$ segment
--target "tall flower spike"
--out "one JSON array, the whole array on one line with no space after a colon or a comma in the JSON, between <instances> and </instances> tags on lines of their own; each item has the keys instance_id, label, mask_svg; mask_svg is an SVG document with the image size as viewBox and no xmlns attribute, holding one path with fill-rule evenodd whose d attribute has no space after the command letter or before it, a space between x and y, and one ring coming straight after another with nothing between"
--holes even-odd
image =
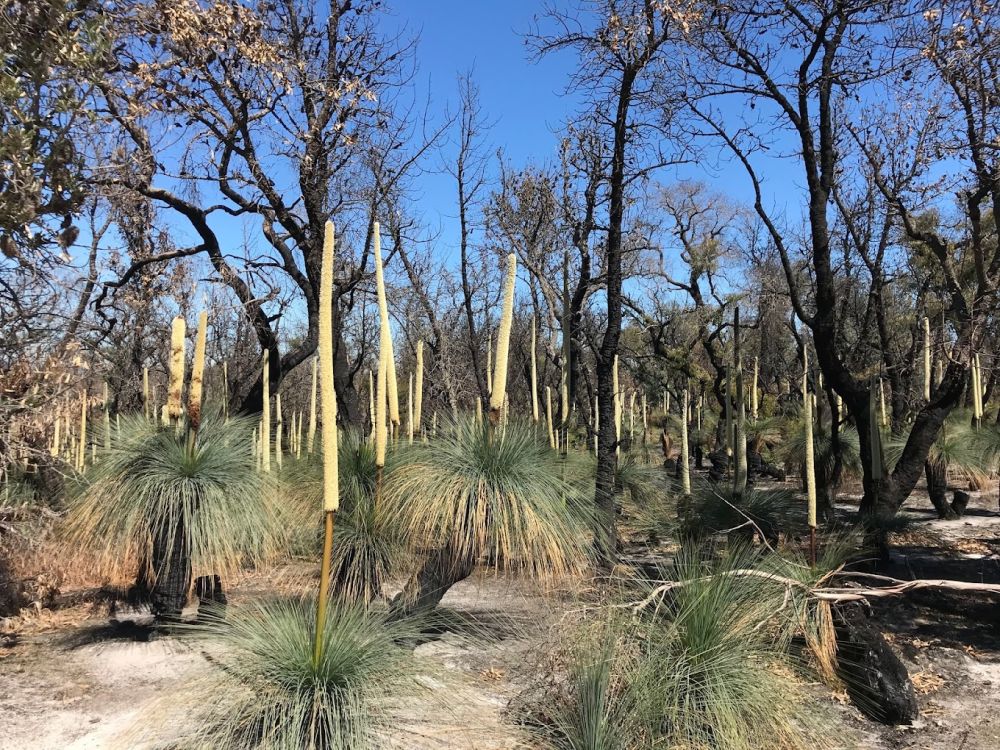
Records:
<instances>
[{"instance_id":1,"label":"tall flower spike","mask_svg":"<svg viewBox=\"0 0 1000 750\"><path fill-rule=\"evenodd\" d=\"M546 402L546 417L547 425L550 447L554 450L556 447L556 442L553 427L551 390L550 386L545 386Z\"/></svg>"},{"instance_id":2,"label":"tall flower spike","mask_svg":"<svg viewBox=\"0 0 1000 750\"><path fill-rule=\"evenodd\" d=\"M385 345L387 349L387 387L389 411L389 420L393 423L398 425L400 421L397 379L393 346L384 280L379 221L374 223L374 258L376 281L376 287L381 329L385 332Z\"/></svg>"},{"instance_id":3,"label":"tall flower spike","mask_svg":"<svg viewBox=\"0 0 1000 750\"><path fill-rule=\"evenodd\" d=\"M337 406L334 385L333 356L323 356L320 360L320 384L322 432L323 478L323 505L325 511L336 511L339 506L339 482L337 416ZM329 353L334 351L332 314L334 263L334 224L328 221L325 226L319 298L319 351Z\"/></svg>"},{"instance_id":4,"label":"tall flower spike","mask_svg":"<svg viewBox=\"0 0 1000 750\"><path fill-rule=\"evenodd\" d=\"M812 399L808 391L808 356L807 351L804 347L803 354L804 369L802 379L803 414L805 429L805 477L807 500L808 525L814 529L817 525L817 511L816 507L817 501L815 467L815 460L813 436Z\"/></svg>"},{"instance_id":5,"label":"tall flower spike","mask_svg":"<svg viewBox=\"0 0 1000 750\"><path fill-rule=\"evenodd\" d=\"M79 442L77 458L77 469L82 472L85 467L87 428L87 422L88 400L87 391L84 390L81 397L81 410L80 427Z\"/></svg>"},{"instance_id":6,"label":"tall flower spike","mask_svg":"<svg viewBox=\"0 0 1000 750\"><path fill-rule=\"evenodd\" d=\"M536 322L535 317L532 315L531 324L530 374L531 376L531 396L532 418L533 422L537 423L539 419L538 390L537 383L537 370L536 353L537 345Z\"/></svg>"},{"instance_id":7,"label":"tall flower spike","mask_svg":"<svg viewBox=\"0 0 1000 750\"><path fill-rule=\"evenodd\" d=\"M310 412L307 439L307 453L311 454L313 450L317 425L317 402L318 380L318 367L319 363L317 354L313 359L310 404Z\"/></svg>"},{"instance_id":8,"label":"tall flower spike","mask_svg":"<svg viewBox=\"0 0 1000 750\"><path fill-rule=\"evenodd\" d=\"M182 416L182 395L184 375L185 349L185 321L183 317L177 316L172 320L171 349L167 409L167 414L170 420L180 420Z\"/></svg>"},{"instance_id":9,"label":"tall flower spike","mask_svg":"<svg viewBox=\"0 0 1000 750\"><path fill-rule=\"evenodd\" d=\"M275 397L276 418L275 441L275 453L276 463L279 471L283 468L283 430L284 426L281 399L281 394L277 393Z\"/></svg>"},{"instance_id":10,"label":"tall flower spike","mask_svg":"<svg viewBox=\"0 0 1000 750\"><path fill-rule=\"evenodd\" d=\"M492 389L490 396L490 418L495 424L501 414L506 393L508 369L509 347L513 318L513 308L517 266L516 255L512 253L508 255L508 264L503 293L503 304L500 324L498 329L496 357L493 374Z\"/></svg>"},{"instance_id":11,"label":"tall flower spike","mask_svg":"<svg viewBox=\"0 0 1000 750\"><path fill-rule=\"evenodd\" d=\"M371 427L371 438L373 445L376 437L376 411L375 400L376 394L375 377L373 371L369 369L369 415Z\"/></svg>"},{"instance_id":12,"label":"tall flower spike","mask_svg":"<svg viewBox=\"0 0 1000 750\"><path fill-rule=\"evenodd\" d=\"M408 386L407 410L408 421L407 425L408 441L412 445L414 433L414 405L413 401L414 395L414 384L413 373L409 373Z\"/></svg>"},{"instance_id":13,"label":"tall flower spike","mask_svg":"<svg viewBox=\"0 0 1000 750\"><path fill-rule=\"evenodd\" d=\"M381 467L385 466L387 439L386 413L387 409L388 352L384 344L385 334L382 335L383 344L380 348L380 354L375 394L375 413L374 426L375 434L376 466Z\"/></svg>"},{"instance_id":14,"label":"tall flower spike","mask_svg":"<svg viewBox=\"0 0 1000 750\"><path fill-rule=\"evenodd\" d=\"M104 440L104 447L107 452L111 447L111 425L110 412L109 387L106 381L103 386L103 400Z\"/></svg>"},{"instance_id":15,"label":"tall flower spike","mask_svg":"<svg viewBox=\"0 0 1000 750\"><path fill-rule=\"evenodd\" d=\"M923 319L924 344L923 349L923 390L924 400L929 402L931 397L931 380L932 376L931 367L931 343L929 319L925 316Z\"/></svg>"},{"instance_id":16,"label":"tall flower spike","mask_svg":"<svg viewBox=\"0 0 1000 750\"><path fill-rule=\"evenodd\" d=\"M681 443L680 466L682 486L682 491L684 495L691 495L691 488L689 458L688 424L689 420L689 392L686 385L683 394L681 428Z\"/></svg>"},{"instance_id":17,"label":"tall flower spike","mask_svg":"<svg viewBox=\"0 0 1000 750\"><path fill-rule=\"evenodd\" d=\"M269 349L265 349L263 353L262 373L263 395L261 438L261 460L263 472L269 473L271 466L270 433L271 427L270 394L269 361Z\"/></svg>"},{"instance_id":18,"label":"tall flower spike","mask_svg":"<svg viewBox=\"0 0 1000 750\"><path fill-rule=\"evenodd\" d=\"M421 435L422 425L422 408L423 386L423 372L424 368L423 353L423 340L418 340L416 347L416 370L414 388L414 427L418 435Z\"/></svg>"},{"instance_id":19,"label":"tall flower spike","mask_svg":"<svg viewBox=\"0 0 1000 750\"><path fill-rule=\"evenodd\" d=\"M189 393L188 416L190 426L193 431L197 432L201 423L204 371L206 350L207 328L207 312L201 312L199 316Z\"/></svg>"}]
</instances>

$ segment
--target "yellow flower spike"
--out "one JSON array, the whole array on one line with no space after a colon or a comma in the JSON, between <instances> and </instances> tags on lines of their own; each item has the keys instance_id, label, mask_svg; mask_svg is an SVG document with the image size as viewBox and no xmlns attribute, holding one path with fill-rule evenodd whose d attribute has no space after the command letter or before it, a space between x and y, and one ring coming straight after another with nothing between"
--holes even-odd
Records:
<instances>
[{"instance_id":1,"label":"yellow flower spike","mask_svg":"<svg viewBox=\"0 0 1000 750\"><path fill-rule=\"evenodd\" d=\"M310 405L310 411L307 442L307 453L312 454L314 445L317 426L317 400L318 378L318 370L319 356L313 357Z\"/></svg>"},{"instance_id":2,"label":"yellow flower spike","mask_svg":"<svg viewBox=\"0 0 1000 750\"><path fill-rule=\"evenodd\" d=\"M182 395L184 375L186 323L183 317L178 316L173 319L172 323L170 364L167 409L168 418L172 421L180 420L183 414L182 409Z\"/></svg>"},{"instance_id":3,"label":"yellow flower spike","mask_svg":"<svg viewBox=\"0 0 1000 750\"><path fill-rule=\"evenodd\" d=\"M207 329L207 312L202 312L199 316L195 346L191 380L189 392L188 415L190 428L197 433L201 423L204 373L206 349Z\"/></svg>"},{"instance_id":4,"label":"yellow flower spike","mask_svg":"<svg viewBox=\"0 0 1000 750\"><path fill-rule=\"evenodd\" d=\"M423 358L423 340L418 340L416 347L416 368L414 388L414 424L417 434L420 435L422 430L422 413L424 361Z\"/></svg>"},{"instance_id":5,"label":"yellow flower spike","mask_svg":"<svg viewBox=\"0 0 1000 750\"><path fill-rule=\"evenodd\" d=\"M508 264L503 295L503 305L497 340L496 360L494 366L492 389L490 396L490 419L495 423L500 417L505 399L507 383L509 354L509 347L513 318L513 309L517 266L516 255L512 253L508 255Z\"/></svg>"},{"instance_id":6,"label":"yellow flower spike","mask_svg":"<svg viewBox=\"0 0 1000 750\"><path fill-rule=\"evenodd\" d=\"M376 280L376 286L381 328L385 331L387 351L387 385L389 416L391 422L398 425L400 421L397 377L395 367L395 362L384 279L379 222L374 222L374 260Z\"/></svg>"},{"instance_id":7,"label":"yellow flower spike","mask_svg":"<svg viewBox=\"0 0 1000 750\"><path fill-rule=\"evenodd\" d=\"M325 511L336 511L339 506L339 483L337 417L337 407L334 380L333 357L328 355L334 351L332 318L334 261L334 224L328 221L325 226L319 299L319 350L323 355L320 359L320 383L323 460L323 499Z\"/></svg>"},{"instance_id":8,"label":"yellow flower spike","mask_svg":"<svg viewBox=\"0 0 1000 750\"><path fill-rule=\"evenodd\" d=\"M263 399L261 437L261 462L263 471L269 474L271 467L270 431L271 427L270 390L269 363L269 349L265 349L263 353L262 374Z\"/></svg>"}]
</instances>

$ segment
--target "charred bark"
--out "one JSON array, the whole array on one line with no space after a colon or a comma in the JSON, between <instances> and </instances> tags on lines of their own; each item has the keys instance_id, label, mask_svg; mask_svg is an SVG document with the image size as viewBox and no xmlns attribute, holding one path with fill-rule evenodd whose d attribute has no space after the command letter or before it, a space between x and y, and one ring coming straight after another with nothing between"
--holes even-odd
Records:
<instances>
[{"instance_id":1,"label":"charred bark","mask_svg":"<svg viewBox=\"0 0 1000 750\"><path fill-rule=\"evenodd\" d=\"M846 602L833 605L833 616L838 648L838 672L853 703L869 718L889 725L910 724L917 716L919 711L914 688L906 667L889 645L878 628L872 623L866 604L862 602Z\"/></svg>"},{"instance_id":2,"label":"charred bark","mask_svg":"<svg viewBox=\"0 0 1000 750\"><path fill-rule=\"evenodd\" d=\"M947 490L947 463L929 460L925 462L925 473L929 497L931 502L941 519L952 519L957 517L955 513L949 504L946 496Z\"/></svg>"},{"instance_id":3,"label":"charred bark","mask_svg":"<svg viewBox=\"0 0 1000 750\"><path fill-rule=\"evenodd\" d=\"M420 567L407 582L403 589L392 601L390 605L389 620L395 620L414 615L428 613L438 606L444 596L451 587L471 575L475 566L475 561L467 555L458 552L452 544L448 544L431 552Z\"/></svg>"}]
</instances>

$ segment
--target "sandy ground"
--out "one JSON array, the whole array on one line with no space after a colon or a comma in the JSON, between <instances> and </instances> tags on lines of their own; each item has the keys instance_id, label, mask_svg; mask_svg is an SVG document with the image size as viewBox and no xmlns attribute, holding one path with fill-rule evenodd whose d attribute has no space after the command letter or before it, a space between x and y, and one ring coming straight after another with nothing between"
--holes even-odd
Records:
<instances>
[{"instance_id":1,"label":"sandy ground","mask_svg":"<svg viewBox=\"0 0 1000 750\"><path fill-rule=\"evenodd\" d=\"M108 634L105 610L85 606L53 613L42 611L8 623L0 642L0 750L99 750L137 746L128 732L177 691L212 667L198 651L169 637L145 643ZM441 605L447 612L479 623L475 632L450 632L417 647L416 653L428 666L423 691L399 708L390 745L413 750L505 750L530 746L510 719L508 705L527 687L545 659L546 645L558 638L563 615L577 606L569 593L545 595L530 584L486 575L476 576L453 587ZM830 728L840 747L940 750L996 750L1000 740L1000 597L923 593L877 603L874 610L907 664L918 690L922 716L912 727L890 728L868 722L845 699L820 686L804 686L804 691L842 726ZM995 488L975 496L965 519L939 522L918 494L905 509L914 524L895 539L893 574L900 578L933 577L1000 582L1000 525ZM233 593L234 600L296 587L315 574L311 566L299 566L291 574L279 572L246 580Z\"/></svg>"}]
</instances>

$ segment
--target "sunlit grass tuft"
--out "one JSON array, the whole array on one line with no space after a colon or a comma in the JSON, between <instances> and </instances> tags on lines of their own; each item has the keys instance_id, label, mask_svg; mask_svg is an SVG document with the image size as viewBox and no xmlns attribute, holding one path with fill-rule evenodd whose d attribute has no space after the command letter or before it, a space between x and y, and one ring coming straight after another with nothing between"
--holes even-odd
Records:
<instances>
[{"instance_id":1,"label":"sunlit grass tuft","mask_svg":"<svg viewBox=\"0 0 1000 750\"><path fill-rule=\"evenodd\" d=\"M72 543L84 546L98 554L104 572L114 575L128 574L137 560L148 560L151 536L166 531L169 536L179 525L187 536L193 571L197 574L231 574L247 564L260 563L278 554L284 546L286 522L274 486L257 471L250 438L253 425L248 419L205 418L194 450L190 451L185 434L140 416L124 417L110 450L104 451L88 473L78 492L70 498L67 532Z\"/></svg>"},{"instance_id":2,"label":"sunlit grass tuft","mask_svg":"<svg viewBox=\"0 0 1000 750\"><path fill-rule=\"evenodd\" d=\"M412 634L412 627L404 622L386 624L380 615L363 606L334 600L326 611L322 652L319 661L314 661L315 602L301 601L255 601L230 610L225 621L218 619L185 629L189 638L198 638L217 668L211 676L193 689L186 699L194 715L177 746L192 750L298 750L309 747L321 750L351 750L380 747L391 721L391 706L417 688L414 656L396 643Z\"/></svg>"},{"instance_id":3,"label":"sunlit grass tuft","mask_svg":"<svg viewBox=\"0 0 1000 750\"><path fill-rule=\"evenodd\" d=\"M587 473L587 462L571 453L567 459L560 456L532 425L513 421L494 431L468 418L441 429L437 438L426 443L415 443L386 474L384 498L397 515L406 537L418 550L449 548L456 558L491 562L510 570L522 570L539 576L564 574L582 569L590 559L590 498L581 493L581 477Z\"/></svg>"}]
</instances>

